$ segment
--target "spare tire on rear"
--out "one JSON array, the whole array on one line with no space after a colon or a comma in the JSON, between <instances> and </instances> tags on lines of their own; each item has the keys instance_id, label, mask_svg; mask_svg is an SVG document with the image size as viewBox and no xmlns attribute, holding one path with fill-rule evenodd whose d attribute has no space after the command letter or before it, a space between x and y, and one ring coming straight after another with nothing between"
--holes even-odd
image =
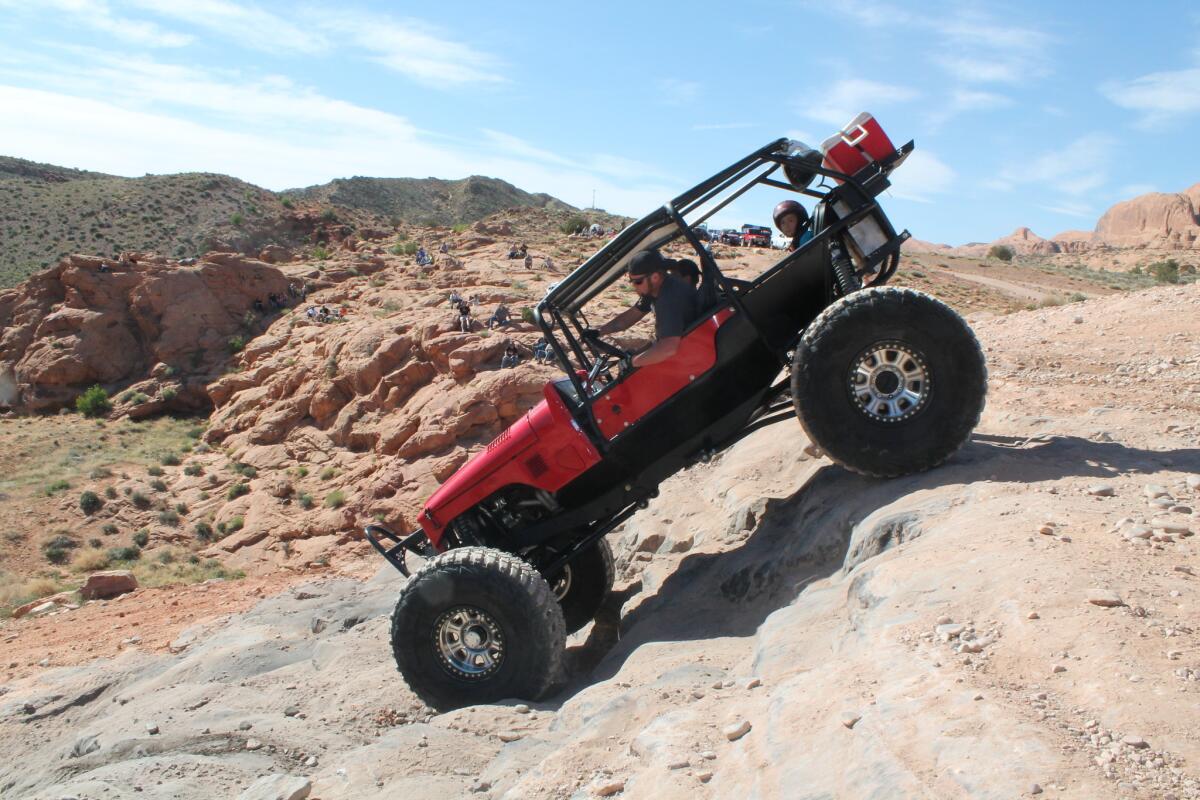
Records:
<instances>
[{"instance_id":1,"label":"spare tire on rear","mask_svg":"<svg viewBox=\"0 0 1200 800\"><path fill-rule=\"evenodd\" d=\"M526 562L503 551L481 547L452 548L426 563L404 586L392 616L391 639L397 665L412 690L430 707L443 710L513 698L536 700L550 689L560 675L565 638L563 613L544 578Z\"/></svg>"},{"instance_id":2,"label":"spare tire on rear","mask_svg":"<svg viewBox=\"0 0 1200 800\"><path fill-rule=\"evenodd\" d=\"M978 422L984 406L987 384L986 362L975 335L959 315L942 302L926 294L908 289L881 287L857 291L832 303L809 325L795 351L792 368L792 392L796 413L809 438L837 463L853 471L873 477L895 477L927 470L944 462L962 446Z\"/></svg>"}]
</instances>

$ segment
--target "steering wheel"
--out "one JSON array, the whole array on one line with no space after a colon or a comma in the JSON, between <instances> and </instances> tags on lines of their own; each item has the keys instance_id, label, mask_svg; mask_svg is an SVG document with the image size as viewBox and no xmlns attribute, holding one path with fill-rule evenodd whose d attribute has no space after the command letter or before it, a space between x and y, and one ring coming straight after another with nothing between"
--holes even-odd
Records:
<instances>
[{"instance_id":1,"label":"steering wheel","mask_svg":"<svg viewBox=\"0 0 1200 800\"><path fill-rule=\"evenodd\" d=\"M598 377L609 369L614 361L619 361L621 365L620 375L623 376L633 369L632 360L633 354L617 346L603 340L595 330L588 328L583 333L582 338L592 346L597 356L592 368L587 375L585 387L589 389Z\"/></svg>"}]
</instances>

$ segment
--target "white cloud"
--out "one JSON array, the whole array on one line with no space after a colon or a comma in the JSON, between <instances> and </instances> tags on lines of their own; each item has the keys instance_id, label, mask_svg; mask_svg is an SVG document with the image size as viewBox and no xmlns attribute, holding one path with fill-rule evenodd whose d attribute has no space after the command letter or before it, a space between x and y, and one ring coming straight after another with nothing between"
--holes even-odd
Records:
<instances>
[{"instance_id":1,"label":"white cloud","mask_svg":"<svg viewBox=\"0 0 1200 800\"><path fill-rule=\"evenodd\" d=\"M1142 195L1151 193L1155 193L1159 191L1155 185L1147 183L1138 183L1136 184L1131 184L1121 187L1117 191L1117 195L1122 198L1129 199Z\"/></svg>"},{"instance_id":2,"label":"white cloud","mask_svg":"<svg viewBox=\"0 0 1200 800\"><path fill-rule=\"evenodd\" d=\"M1038 184L1049 190L1072 196L1078 196L1093 192L1107 182L1108 177L1104 165L1110 161L1116 149L1116 140L1105 134L1087 134L1069 143L1062 148L1046 152L1026 161L1006 167L994 178L984 183L989 188L1003 191L1024 184Z\"/></svg>"},{"instance_id":3,"label":"white cloud","mask_svg":"<svg viewBox=\"0 0 1200 800\"><path fill-rule=\"evenodd\" d=\"M1200 111L1200 68L1151 73L1129 81L1106 83L1100 87L1101 93L1118 106L1142 113L1141 125L1146 126L1157 126L1175 117Z\"/></svg>"},{"instance_id":4,"label":"white cloud","mask_svg":"<svg viewBox=\"0 0 1200 800\"><path fill-rule=\"evenodd\" d=\"M747 122L729 122L727 123L718 123L696 124L692 126L692 131L734 130L756 127L755 123Z\"/></svg>"},{"instance_id":5,"label":"white cloud","mask_svg":"<svg viewBox=\"0 0 1200 800\"><path fill-rule=\"evenodd\" d=\"M282 78L249 79L236 73L216 74L144 60L104 59L55 72L34 59L33 65L45 88L34 89L0 85L0 106L23 110L0 129L0 153L122 175L206 171L226 173L274 190L314 184L349 175L463 177L477 173L501 178L530 191L544 191L577 206L589 205L594 189L598 204L618 213L641 215L679 192L679 183L633 160L606 154L584 154L578 158L554 154L498 130L485 131L481 141L452 140L419 129L404 117L325 96ZM27 62L10 56L8 63Z\"/></svg>"},{"instance_id":6,"label":"white cloud","mask_svg":"<svg viewBox=\"0 0 1200 800\"><path fill-rule=\"evenodd\" d=\"M1050 212L1073 217L1091 219L1095 217L1095 212L1089 204L1080 202L1073 202L1064 200L1055 204L1049 205L1040 205L1037 207Z\"/></svg>"},{"instance_id":7,"label":"white cloud","mask_svg":"<svg viewBox=\"0 0 1200 800\"><path fill-rule=\"evenodd\" d=\"M685 105L694 101L698 98L703 87L700 83L672 78L658 80L657 85L665 102L671 105Z\"/></svg>"},{"instance_id":8,"label":"white cloud","mask_svg":"<svg viewBox=\"0 0 1200 800\"><path fill-rule=\"evenodd\" d=\"M211 31L251 49L272 52L286 52L317 53L327 50L330 44L322 34L305 29L280 16L251 5L243 5L225 0L188 0L182 3L175 0L126 0L129 4L153 13Z\"/></svg>"},{"instance_id":9,"label":"white cloud","mask_svg":"<svg viewBox=\"0 0 1200 800\"><path fill-rule=\"evenodd\" d=\"M899 198L920 202L931 202L930 195L944 193L952 188L956 175L953 169L947 165L930 152L916 149L892 175L892 186L889 192Z\"/></svg>"},{"instance_id":10,"label":"white cloud","mask_svg":"<svg viewBox=\"0 0 1200 800\"><path fill-rule=\"evenodd\" d=\"M88 27L124 42L145 47L182 47L192 42L194 37L179 32L166 30L151 22L115 15L109 4L103 0L47 0L34 4L18 0L0 0L0 9L4 9L6 13L26 15L48 11L58 12L65 23Z\"/></svg>"},{"instance_id":11,"label":"white cloud","mask_svg":"<svg viewBox=\"0 0 1200 800\"><path fill-rule=\"evenodd\" d=\"M823 94L811 95L798 102L800 112L815 120L837 126L845 125L860 112L870 108L885 106L912 100L918 97L918 92L908 88L861 79L853 78L837 81Z\"/></svg>"},{"instance_id":12,"label":"white cloud","mask_svg":"<svg viewBox=\"0 0 1200 800\"><path fill-rule=\"evenodd\" d=\"M339 8L333 11L309 8L302 15L309 26L336 36L350 44L353 49L369 53L372 60L396 72L432 87L473 83L500 83L506 80L501 73L503 65L498 58L451 39L427 24L413 18L396 18Z\"/></svg>"}]
</instances>

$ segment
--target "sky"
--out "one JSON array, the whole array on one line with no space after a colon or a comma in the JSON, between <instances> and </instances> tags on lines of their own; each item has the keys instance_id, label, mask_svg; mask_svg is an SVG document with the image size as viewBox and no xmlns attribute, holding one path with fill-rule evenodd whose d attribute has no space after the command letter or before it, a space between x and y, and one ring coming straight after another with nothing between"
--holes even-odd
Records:
<instances>
[{"instance_id":1,"label":"sky","mask_svg":"<svg viewBox=\"0 0 1200 800\"><path fill-rule=\"evenodd\" d=\"M915 139L916 148L881 201L894 224L923 240L955 244L996 239L1023 225L1046 237L1070 229L1089 230L1111 204L1149 191L1178 192L1200 181L1200 7L1194 2L947 2L910 3L746 0L736 3L527 3L244 2L240 0L0 0L0 154L126 176L200 171L225 173L276 191L352 176L460 178L475 174L502 178L530 192L547 192L571 204L639 217L754 150L784 135L818 145L863 110L872 112L896 144ZM717 219L725 225L769 224L769 209L736 207L747 219Z\"/></svg>"}]
</instances>

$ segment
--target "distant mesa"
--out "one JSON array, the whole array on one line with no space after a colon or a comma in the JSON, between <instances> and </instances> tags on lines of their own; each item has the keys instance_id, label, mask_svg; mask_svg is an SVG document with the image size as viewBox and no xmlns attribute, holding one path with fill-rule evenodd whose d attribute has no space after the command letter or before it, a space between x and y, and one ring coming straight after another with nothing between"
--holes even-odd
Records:
<instances>
[{"instance_id":1,"label":"distant mesa","mask_svg":"<svg viewBox=\"0 0 1200 800\"><path fill-rule=\"evenodd\" d=\"M940 253L971 257L983 257L993 246L1008 246L1016 255L1046 255L1062 253L1082 253L1095 250L1116 249L1137 249L1177 251L1200 250L1200 182L1181 193L1149 193L1115 204L1101 216L1093 231L1067 230L1045 240L1027 227L1019 227L1010 234L988 243L972 242L955 247L912 239L905 243L905 251L911 253Z\"/></svg>"}]
</instances>

